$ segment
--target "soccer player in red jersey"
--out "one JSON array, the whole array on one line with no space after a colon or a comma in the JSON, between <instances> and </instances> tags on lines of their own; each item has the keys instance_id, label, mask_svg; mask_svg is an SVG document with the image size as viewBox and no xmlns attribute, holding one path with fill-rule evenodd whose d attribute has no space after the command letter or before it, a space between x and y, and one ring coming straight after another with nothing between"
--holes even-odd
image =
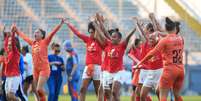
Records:
<instances>
[{"instance_id":1,"label":"soccer player in red jersey","mask_svg":"<svg viewBox=\"0 0 201 101\"><path fill-rule=\"evenodd\" d=\"M184 79L184 73L183 56L184 42L183 38L179 35L176 34L177 31L176 26L177 26L176 23L167 17L166 20L165 28L168 33L169 33L165 38L161 39L154 49L149 52L141 61L136 67L138 68L138 67L146 61L152 58L157 52L161 52L163 60L163 68L164 68L161 76L159 85L160 93L160 101L167 101L167 98L169 90L173 89L173 92L175 97L175 101L183 101L181 96L180 95L180 91L181 91Z\"/></svg>"},{"instance_id":2,"label":"soccer player in red jersey","mask_svg":"<svg viewBox=\"0 0 201 101\"><path fill-rule=\"evenodd\" d=\"M20 57L20 53L16 46L15 34L16 30L14 29L14 25L12 25L11 34L12 35L7 35L5 39L4 40L4 49L7 55L5 58L4 65L5 63L5 74L6 78L5 87L6 96L7 100L12 101L19 101L19 100L15 95L16 91L17 91L20 84L21 79L20 75L19 66Z\"/></svg>"},{"instance_id":3,"label":"soccer player in red jersey","mask_svg":"<svg viewBox=\"0 0 201 101\"><path fill-rule=\"evenodd\" d=\"M144 29L142 29L139 23L138 17L137 19L135 16L134 20L136 20L136 24L139 31L144 38L145 38L145 42L143 44L142 42L141 49L141 56L139 57L143 58L147 53L147 50L145 50L149 48L150 41L149 40L149 35L154 32L154 29L152 24L150 23L147 24ZM147 62L143 64L142 67L143 69L140 70L139 78L138 83L136 90L136 101L140 101L140 95L142 86L147 76L147 74L149 66L148 62ZM146 97L147 101L151 101L151 97L149 96Z\"/></svg>"},{"instance_id":4,"label":"soccer player in red jersey","mask_svg":"<svg viewBox=\"0 0 201 101\"><path fill-rule=\"evenodd\" d=\"M15 25L16 32L19 36L25 40L30 46L31 44L32 50L33 63L34 67L33 74L34 81L37 86L36 88L39 96L40 101L46 101L45 91L43 89L44 86L49 77L50 73L50 68L48 60L48 46L51 41L53 37L56 33L61 27L66 19L62 18L61 23L56 26L50 34L46 37L45 36L46 32L45 31L41 29L37 29L34 33L35 39L33 40L28 37L22 32L18 30L16 26Z\"/></svg>"},{"instance_id":5,"label":"soccer player in red jersey","mask_svg":"<svg viewBox=\"0 0 201 101\"><path fill-rule=\"evenodd\" d=\"M142 87L140 97L141 101L146 101L146 96L147 98L148 94L152 89L152 88L156 90L157 89L157 85L159 81L160 76L162 72L162 57L159 51L158 53L153 56L148 62L148 67L150 68L147 68L148 72L147 73L147 77L146 77ZM147 54L151 49L153 49L158 42L158 37L156 33L153 33L149 35L149 40L147 41L149 41L147 45L148 45L147 47L143 47L142 50L143 52L144 50Z\"/></svg>"},{"instance_id":6,"label":"soccer player in red jersey","mask_svg":"<svg viewBox=\"0 0 201 101\"><path fill-rule=\"evenodd\" d=\"M85 66L82 78L83 79L80 92L80 101L85 101L86 93L88 87L91 81L93 80L93 82L96 94L98 97L98 91L100 84L100 75L101 71L102 57L102 48L101 48L99 43L96 39L95 41L95 29L91 21L88 25L88 31L90 34L90 36L88 36L78 31L71 23L66 21L67 26L72 30L74 34L78 36L79 38L83 40L86 45L86 66Z\"/></svg>"},{"instance_id":7,"label":"soccer player in red jersey","mask_svg":"<svg viewBox=\"0 0 201 101\"><path fill-rule=\"evenodd\" d=\"M120 101L120 90L122 82L123 70L124 70L123 65L123 57L129 40L131 36L132 36L136 29L133 29L122 41L122 36L118 29L115 29L112 33L111 31L111 35L110 39L106 39L108 38L106 37L103 30L105 30L103 27L101 28L102 25L98 25L103 23L100 23L100 19L96 16L98 20L93 23L96 29L97 32L98 30L97 36L97 40L99 41L105 52L105 56L107 59L108 60L104 60L106 64L104 64L103 79L103 87L105 92L106 98L107 96L107 101Z\"/></svg>"}]
</instances>

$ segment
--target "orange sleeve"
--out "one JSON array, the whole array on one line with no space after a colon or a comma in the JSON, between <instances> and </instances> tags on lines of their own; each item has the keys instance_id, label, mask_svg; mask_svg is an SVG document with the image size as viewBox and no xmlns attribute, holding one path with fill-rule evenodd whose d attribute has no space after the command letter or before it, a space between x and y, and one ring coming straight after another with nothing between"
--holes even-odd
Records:
<instances>
[{"instance_id":1,"label":"orange sleeve","mask_svg":"<svg viewBox=\"0 0 201 101\"><path fill-rule=\"evenodd\" d=\"M143 63L151 58L153 57L151 56L154 56L159 50L160 52L164 50L165 46L164 48L165 44L164 44L166 41L166 39L161 39L163 40L160 40L158 44L149 52L147 54L140 62L140 64L144 64Z\"/></svg>"},{"instance_id":2,"label":"orange sleeve","mask_svg":"<svg viewBox=\"0 0 201 101\"><path fill-rule=\"evenodd\" d=\"M18 35L25 41L30 45L32 45L33 41L27 36L22 32L18 31L17 31L17 35Z\"/></svg>"},{"instance_id":3,"label":"orange sleeve","mask_svg":"<svg viewBox=\"0 0 201 101\"><path fill-rule=\"evenodd\" d=\"M56 33L57 31L58 33L58 31L61 27L63 25L60 24L56 26L53 30L54 31L51 31L45 39L46 44L48 45L52 39L53 37Z\"/></svg>"}]
</instances>

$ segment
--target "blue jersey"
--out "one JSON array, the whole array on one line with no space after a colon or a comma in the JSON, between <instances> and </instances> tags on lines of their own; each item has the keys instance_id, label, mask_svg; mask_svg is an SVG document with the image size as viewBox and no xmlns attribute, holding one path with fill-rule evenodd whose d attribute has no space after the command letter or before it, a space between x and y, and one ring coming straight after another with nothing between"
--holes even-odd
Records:
<instances>
[{"instance_id":1,"label":"blue jersey","mask_svg":"<svg viewBox=\"0 0 201 101\"><path fill-rule=\"evenodd\" d=\"M78 63L79 59L78 61L78 55L76 54L71 54L67 59L66 65L66 69L67 75L70 75L71 71L72 73L73 65L77 65L78 66L73 76L74 77L79 77L80 73L79 75L79 68Z\"/></svg>"},{"instance_id":2,"label":"blue jersey","mask_svg":"<svg viewBox=\"0 0 201 101\"><path fill-rule=\"evenodd\" d=\"M50 65L50 69L51 71L50 75L61 75L63 70L62 71L62 67L60 66L64 65L64 63L63 58L57 55L51 54L52 55L48 55L48 58L49 62L59 62L62 64L60 65Z\"/></svg>"},{"instance_id":3,"label":"blue jersey","mask_svg":"<svg viewBox=\"0 0 201 101\"><path fill-rule=\"evenodd\" d=\"M20 54L20 60L19 64L20 74L23 75L24 71L24 61L23 56L24 55Z\"/></svg>"}]
</instances>

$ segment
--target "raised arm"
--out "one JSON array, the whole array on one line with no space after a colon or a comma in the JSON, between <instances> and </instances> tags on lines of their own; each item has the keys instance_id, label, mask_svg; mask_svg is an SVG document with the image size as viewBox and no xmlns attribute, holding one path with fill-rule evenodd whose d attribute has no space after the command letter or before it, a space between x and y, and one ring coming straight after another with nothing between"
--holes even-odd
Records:
<instances>
[{"instance_id":1,"label":"raised arm","mask_svg":"<svg viewBox=\"0 0 201 101\"><path fill-rule=\"evenodd\" d=\"M67 26L68 26L73 33L81 39L86 42L86 41L89 37L82 33L77 29L75 29L77 28L73 26L70 22L66 21Z\"/></svg>"},{"instance_id":2,"label":"raised arm","mask_svg":"<svg viewBox=\"0 0 201 101\"><path fill-rule=\"evenodd\" d=\"M156 19L154 13L150 13L149 16L150 19L153 25L155 31L157 31L164 32L164 31L157 20Z\"/></svg>"},{"instance_id":3,"label":"raised arm","mask_svg":"<svg viewBox=\"0 0 201 101\"><path fill-rule=\"evenodd\" d=\"M136 20L136 24L137 28L140 33L145 39L147 42L148 39L145 32L143 30L139 22L139 19L136 17L134 17L134 20Z\"/></svg>"},{"instance_id":4,"label":"raised arm","mask_svg":"<svg viewBox=\"0 0 201 101\"><path fill-rule=\"evenodd\" d=\"M103 15L101 15L98 13L96 13L96 18L99 23L100 27L100 28L104 34L106 38L111 39L110 34L108 31L108 29L107 31L104 25L105 20L104 19Z\"/></svg>"},{"instance_id":5,"label":"raised arm","mask_svg":"<svg viewBox=\"0 0 201 101\"><path fill-rule=\"evenodd\" d=\"M8 52L7 45L8 47L8 36L6 34L4 37L4 48L5 52Z\"/></svg>"},{"instance_id":6,"label":"raised arm","mask_svg":"<svg viewBox=\"0 0 201 101\"><path fill-rule=\"evenodd\" d=\"M14 27L16 31L15 31L18 36L19 34L19 38L20 37L30 45L32 45L33 41L27 36L25 34L19 30L18 30L16 26L14 24Z\"/></svg>"},{"instance_id":7,"label":"raised arm","mask_svg":"<svg viewBox=\"0 0 201 101\"><path fill-rule=\"evenodd\" d=\"M16 46L16 44L15 33L16 32L12 31L11 39L12 43L12 51L17 52L19 52Z\"/></svg>"},{"instance_id":8,"label":"raised arm","mask_svg":"<svg viewBox=\"0 0 201 101\"><path fill-rule=\"evenodd\" d=\"M96 37L95 37L99 42L101 45L101 46L105 46L107 38L106 37L103 31L101 30L99 25L95 22L93 22L93 24L96 30Z\"/></svg>"},{"instance_id":9,"label":"raised arm","mask_svg":"<svg viewBox=\"0 0 201 101\"><path fill-rule=\"evenodd\" d=\"M136 28L134 28L134 30L133 28L129 34L127 34L127 35L122 41L123 44L124 42L127 47L129 40L135 32L136 30Z\"/></svg>"},{"instance_id":10,"label":"raised arm","mask_svg":"<svg viewBox=\"0 0 201 101\"><path fill-rule=\"evenodd\" d=\"M48 35L45 39L45 40L48 45L51 41L53 37L56 33L57 31L58 33L58 31L64 23L65 21L64 17L63 19L62 17L60 24L57 25Z\"/></svg>"}]
</instances>

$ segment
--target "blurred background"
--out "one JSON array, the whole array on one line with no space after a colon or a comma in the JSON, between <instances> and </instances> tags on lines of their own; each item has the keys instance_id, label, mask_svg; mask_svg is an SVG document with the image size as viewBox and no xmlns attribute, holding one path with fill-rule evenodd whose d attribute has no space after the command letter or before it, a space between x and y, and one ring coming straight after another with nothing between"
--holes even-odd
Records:
<instances>
[{"instance_id":1,"label":"blurred background","mask_svg":"<svg viewBox=\"0 0 201 101\"><path fill-rule=\"evenodd\" d=\"M0 0L0 33L2 32L3 26L10 27L12 23L16 23L19 28L25 33L29 36L33 38L33 34L34 30L38 28L42 28L49 32L53 29L53 27L59 23L60 21L59 17L63 16L64 17L70 18L70 22L71 22L82 32L88 34L87 29L87 25L89 21L90 16L94 15L96 12L100 12L106 17L107 21L108 28L114 28L118 27L123 34L128 33L135 25L134 21L130 17L137 16L141 19L146 22L148 21L148 13L154 12L159 21L163 26L164 18L167 16L171 17L181 22L181 34L185 40L185 51L184 56L186 74L186 78L182 94L189 95L201 95L201 55L201 17L200 15L201 11L200 0ZM52 42L57 42L61 44L67 39L72 40L73 46L77 51L80 58L80 67L83 71L85 60L85 46L81 40L74 36L72 32L64 25L54 38ZM127 92L131 90L130 82L131 80L131 74L130 70L132 62L125 54L124 64L126 68L127 79L125 79L125 85L122 89L122 94L127 95L132 93ZM67 79L64 79L62 93L67 93L66 82ZM27 45L24 41L20 40L22 45ZM0 48L3 48L2 42L4 41L0 41ZM93 87L91 85L88 90L93 91ZM66 53L62 52L62 55L65 59ZM2 34L0 34L0 40L2 40ZM66 74L64 73L64 77L66 78Z\"/></svg>"}]
</instances>

